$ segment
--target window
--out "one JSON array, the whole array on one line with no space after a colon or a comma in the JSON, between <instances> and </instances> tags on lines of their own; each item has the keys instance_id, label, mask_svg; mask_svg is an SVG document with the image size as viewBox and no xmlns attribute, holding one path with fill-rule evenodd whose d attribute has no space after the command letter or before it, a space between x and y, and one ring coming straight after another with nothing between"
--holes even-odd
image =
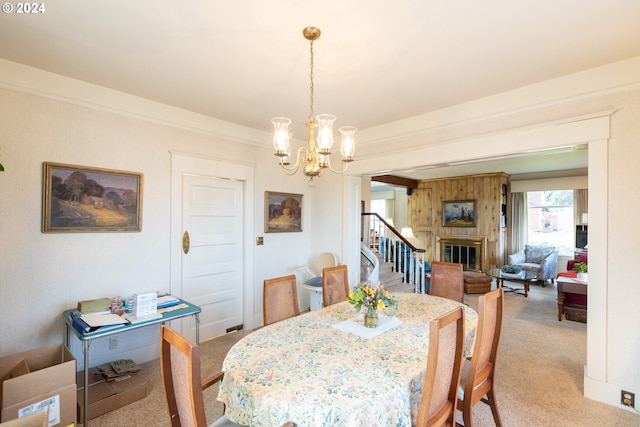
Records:
<instances>
[{"instance_id":1,"label":"window","mask_svg":"<svg viewBox=\"0 0 640 427\"><path fill-rule=\"evenodd\" d=\"M386 200L384 199L379 199L377 200L371 200L371 212L376 213L381 217L385 219L386 219L385 212L386 214Z\"/></svg>"},{"instance_id":2,"label":"window","mask_svg":"<svg viewBox=\"0 0 640 427\"><path fill-rule=\"evenodd\" d=\"M527 192L528 212L528 243L534 245L556 246L559 250L559 254L572 254L574 249L574 235L573 190L558 190L554 191Z\"/></svg>"}]
</instances>

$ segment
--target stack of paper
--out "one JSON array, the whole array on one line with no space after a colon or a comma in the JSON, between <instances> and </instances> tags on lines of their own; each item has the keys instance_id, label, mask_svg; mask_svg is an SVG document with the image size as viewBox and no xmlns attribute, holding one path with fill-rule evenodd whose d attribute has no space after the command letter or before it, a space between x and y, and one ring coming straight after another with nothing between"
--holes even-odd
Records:
<instances>
[{"instance_id":1,"label":"stack of paper","mask_svg":"<svg viewBox=\"0 0 640 427\"><path fill-rule=\"evenodd\" d=\"M165 295L160 297L157 299L157 307L158 309L168 307L179 304L180 300L177 298L173 296L169 295Z\"/></svg>"},{"instance_id":2,"label":"stack of paper","mask_svg":"<svg viewBox=\"0 0 640 427\"><path fill-rule=\"evenodd\" d=\"M81 318L88 326L93 327L99 327L126 324L127 320L118 315L114 314L98 314L96 315L82 315Z\"/></svg>"}]
</instances>

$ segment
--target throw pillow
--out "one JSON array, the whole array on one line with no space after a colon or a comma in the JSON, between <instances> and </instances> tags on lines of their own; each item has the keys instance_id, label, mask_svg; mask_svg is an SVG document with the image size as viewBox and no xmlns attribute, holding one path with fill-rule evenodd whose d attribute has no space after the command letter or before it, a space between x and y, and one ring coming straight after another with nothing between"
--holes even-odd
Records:
<instances>
[{"instance_id":1,"label":"throw pillow","mask_svg":"<svg viewBox=\"0 0 640 427\"><path fill-rule=\"evenodd\" d=\"M554 251L554 247L545 247L525 245L526 262L539 264L546 258Z\"/></svg>"}]
</instances>

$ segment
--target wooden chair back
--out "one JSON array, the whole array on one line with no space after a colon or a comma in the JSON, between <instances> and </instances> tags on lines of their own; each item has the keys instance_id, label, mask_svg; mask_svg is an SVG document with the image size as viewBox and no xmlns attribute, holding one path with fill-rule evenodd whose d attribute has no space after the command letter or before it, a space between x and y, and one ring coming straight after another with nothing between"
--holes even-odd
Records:
<instances>
[{"instance_id":1,"label":"wooden chair back","mask_svg":"<svg viewBox=\"0 0 640 427\"><path fill-rule=\"evenodd\" d=\"M474 349L471 360L467 362L460 381L458 409L462 410L464 423L467 427L472 425L472 408L479 400L490 406L496 426L501 427L502 423L495 397L494 377L503 319L504 293L502 287L478 297L478 322Z\"/></svg>"},{"instance_id":2,"label":"wooden chair back","mask_svg":"<svg viewBox=\"0 0 640 427\"><path fill-rule=\"evenodd\" d=\"M165 395L169 412L171 427L177 427L186 426L207 427L202 390L221 380L224 374L219 373L203 381L201 380L200 363L200 348L165 325L161 326L161 370Z\"/></svg>"},{"instance_id":3,"label":"wooden chair back","mask_svg":"<svg viewBox=\"0 0 640 427\"><path fill-rule=\"evenodd\" d=\"M464 281L462 264L436 261L431 262L431 274L429 294L446 298L462 303L464 298Z\"/></svg>"},{"instance_id":4,"label":"wooden chair back","mask_svg":"<svg viewBox=\"0 0 640 427\"><path fill-rule=\"evenodd\" d=\"M223 379L222 371L201 381L200 348L165 325L161 325L161 371L164 389L169 412L171 427L207 427L203 395L202 391ZM233 422L223 415L208 427L240 427L240 425ZM296 427L293 423L287 422L281 427Z\"/></svg>"},{"instance_id":5,"label":"wooden chair back","mask_svg":"<svg viewBox=\"0 0 640 427\"><path fill-rule=\"evenodd\" d=\"M416 423L416 427L439 426L455 426L457 393L463 359L464 341L464 310L461 306L451 311L431 321L429 330L430 334L425 379Z\"/></svg>"},{"instance_id":6,"label":"wooden chair back","mask_svg":"<svg viewBox=\"0 0 640 427\"><path fill-rule=\"evenodd\" d=\"M322 274L322 286L323 306L326 307L346 300L349 291L348 278L348 272L346 264L334 267L324 268Z\"/></svg>"},{"instance_id":7,"label":"wooden chair back","mask_svg":"<svg viewBox=\"0 0 640 427\"><path fill-rule=\"evenodd\" d=\"M263 293L263 320L265 326L285 319L299 315L299 304L297 292L296 275L289 275L287 276L264 280Z\"/></svg>"}]
</instances>

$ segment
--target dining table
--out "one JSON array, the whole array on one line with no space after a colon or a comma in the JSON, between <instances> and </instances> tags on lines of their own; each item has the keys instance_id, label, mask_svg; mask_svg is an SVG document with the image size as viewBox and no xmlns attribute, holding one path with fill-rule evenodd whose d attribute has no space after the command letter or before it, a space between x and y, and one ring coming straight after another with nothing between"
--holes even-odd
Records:
<instances>
[{"instance_id":1,"label":"dining table","mask_svg":"<svg viewBox=\"0 0 640 427\"><path fill-rule=\"evenodd\" d=\"M394 295L398 301L398 308L394 313L381 310L378 326L374 328L364 328L362 314L346 301L303 314L257 329L240 340L230 349L223 362L224 376L219 389L218 400L225 404L226 415L231 421L245 426L266 427L279 426L291 420L299 427L357 426L380 427L415 425L421 397L427 362L431 321L457 307L464 306L465 322L465 358L472 354L478 317L476 312L470 307L455 301L426 294L399 293Z\"/></svg>"}]
</instances>

